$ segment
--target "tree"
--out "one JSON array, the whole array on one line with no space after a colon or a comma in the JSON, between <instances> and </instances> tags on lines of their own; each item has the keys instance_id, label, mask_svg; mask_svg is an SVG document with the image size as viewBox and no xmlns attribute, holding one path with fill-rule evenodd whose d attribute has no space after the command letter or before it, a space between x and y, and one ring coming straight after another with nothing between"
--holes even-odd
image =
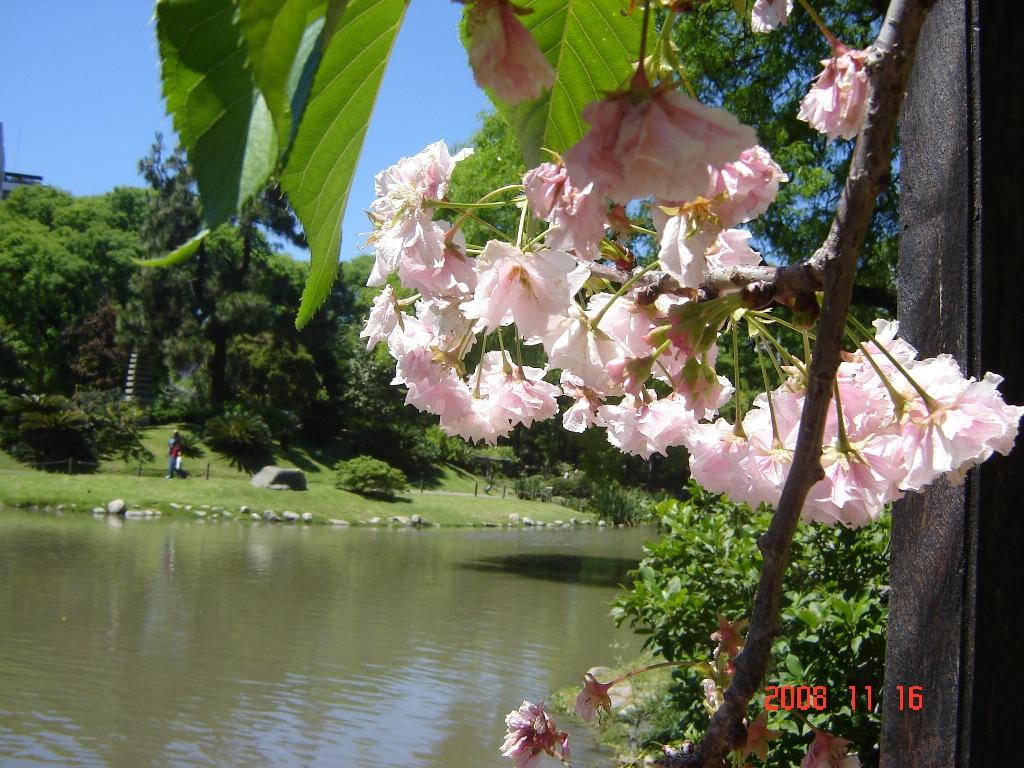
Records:
<instances>
[{"instance_id":1,"label":"tree","mask_svg":"<svg viewBox=\"0 0 1024 768\"><path fill-rule=\"evenodd\" d=\"M0 207L0 318L11 328L10 343L19 349L18 357L28 389L38 393L71 393L75 383L108 385L123 382L126 359L117 354L115 345L107 350L99 380L89 373L81 377L72 370L78 355L77 344L86 329L78 326L82 319L106 309L104 339L109 342L111 314L127 297L127 286L132 260L143 255L136 229L145 195L141 190L119 189L102 196L77 198L49 186L20 187Z\"/></svg>"}]
</instances>

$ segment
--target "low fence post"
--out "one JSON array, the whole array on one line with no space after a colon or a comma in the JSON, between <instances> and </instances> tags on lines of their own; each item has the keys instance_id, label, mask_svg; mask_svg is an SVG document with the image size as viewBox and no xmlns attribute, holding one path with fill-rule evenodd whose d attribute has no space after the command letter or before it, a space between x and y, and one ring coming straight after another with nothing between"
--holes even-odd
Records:
<instances>
[{"instance_id":1,"label":"low fence post","mask_svg":"<svg viewBox=\"0 0 1024 768\"><path fill-rule=\"evenodd\" d=\"M67 472L69 475L73 473L74 464L74 460L73 457L69 457L68 460L68 467Z\"/></svg>"},{"instance_id":2,"label":"low fence post","mask_svg":"<svg viewBox=\"0 0 1024 768\"><path fill-rule=\"evenodd\" d=\"M208 461L206 465L205 478L207 480L209 480L210 476L210 464Z\"/></svg>"},{"instance_id":3,"label":"low fence post","mask_svg":"<svg viewBox=\"0 0 1024 768\"><path fill-rule=\"evenodd\" d=\"M477 496L478 494L478 489L479 483L477 482L475 482L474 487L474 496Z\"/></svg>"},{"instance_id":4,"label":"low fence post","mask_svg":"<svg viewBox=\"0 0 1024 768\"><path fill-rule=\"evenodd\" d=\"M141 478L142 468L142 462L140 461L138 465L137 476L139 478Z\"/></svg>"}]
</instances>

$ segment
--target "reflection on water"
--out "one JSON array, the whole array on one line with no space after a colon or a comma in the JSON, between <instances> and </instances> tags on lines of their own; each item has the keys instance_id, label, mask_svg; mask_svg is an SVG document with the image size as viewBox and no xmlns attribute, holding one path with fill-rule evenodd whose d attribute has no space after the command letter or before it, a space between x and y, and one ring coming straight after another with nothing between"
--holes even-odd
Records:
<instances>
[{"instance_id":1,"label":"reflection on water","mask_svg":"<svg viewBox=\"0 0 1024 768\"><path fill-rule=\"evenodd\" d=\"M240 524L128 522L118 528L90 518L54 518L7 511L0 516L0 766L443 766L450 768L498 766L504 715L524 698L537 699L553 688L575 683L585 669L634 652L639 643L625 631L617 632L607 617L607 604L640 554L640 531L566 531L344 530ZM574 766L608 764L587 748L585 735L574 731Z\"/></svg>"}]
</instances>

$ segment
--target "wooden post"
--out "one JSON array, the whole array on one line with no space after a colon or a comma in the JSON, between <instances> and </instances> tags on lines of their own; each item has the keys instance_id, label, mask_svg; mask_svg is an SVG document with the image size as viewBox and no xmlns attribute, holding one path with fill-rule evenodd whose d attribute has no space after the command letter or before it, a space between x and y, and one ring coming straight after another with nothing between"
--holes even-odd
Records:
<instances>
[{"instance_id":1,"label":"wooden post","mask_svg":"<svg viewBox=\"0 0 1024 768\"><path fill-rule=\"evenodd\" d=\"M209 461L206 465L205 478L207 480L209 480L210 474L210 464Z\"/></svg>"},{"instance_id":2,"label":"wooden post","mask_svg":"<svg viewBox=\"0 0 1024 768\"><path fill-rule=\"evenodd\" d=\"M475 498L478 494L478 491L479 483L475 481L474 488L474 494Z\"/></svg>"},{"instance_id":3,"label":"wooden post","mask_svg":"<svg viewBox=\"0 0 1024 768\"><path fill-rule=\"evenodd\" d=\"M954 355L966 373L978 377L991 370L1007 378L1000 389L1008 403L1024 404L1024 354L1020 337L1024 260L1020 255L1024 226L1019 203L1024 174L1020 145L1024 135L1024 105L1017 93L1024 60L1017 33L1016 4L939 0L926 22L902 120L901 227L898 304L901 333L927 357L946 351ZM1020 513L1020 480L1024 475L1024 441L1018 438L1016 450L1008 457L996 456L970 472L962 486L940 481L922 494L909 494L894 510L891 549L891 586L881 738L881 768L963 768L1004 763L1019 749L1016 728L1024 713L1019 682L1024 678L1024 656L1016 624L1024 582L1020 561L1024 545L1024 521ZM923 685L923 707L917 711L900 707L897 686Z\"/></svg>"},{"instance_id":4,"label":"wooden post","mask_svg":"<svg viewBox=\"0 0 1024 768\"><path fill-rule=\"evenodd\" d=\"M67 472L69 475L73 473L74 465L74 461L73 457L68 457Z\"/></svg>"},{"instance_id":5,"label":"wooden post","mask_svg":"<svg viewBox=\"0 0 1024 768\"><path fill-rule=\"evenodd\" d=\"M138 465L137 476L139 478L141 478L142 470L142 462L140 461Z\"/></svg>"},{"instance_id":6,"label":"wooden post","mask_svg":"<svg viewBox=\"0 0 1024 768\"><path fill-rule=\"evenodd\" d=\"M503 500L506 496L506 489L507 487L505 483L503 483L502 496Z\"/></svg>"}]
</instances>

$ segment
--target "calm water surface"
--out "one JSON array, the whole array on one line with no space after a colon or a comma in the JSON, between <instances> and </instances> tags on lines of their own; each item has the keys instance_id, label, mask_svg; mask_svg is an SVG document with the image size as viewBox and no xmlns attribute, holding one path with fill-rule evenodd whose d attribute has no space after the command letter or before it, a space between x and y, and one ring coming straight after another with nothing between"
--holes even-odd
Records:
<instances>
[{"instance_id":1,"label":"calm water surface","mask_svg":"<svg viewBox=\"0 0 1024 768\"><path fill-rule=\"evenodd\" d=\"M505 714L525 698L536 700L554 688L574 684L587 668L636 652L640 643L607 619L607 604L638 557L645 533L637 531L386 530L309 528L228 523L126 521L0 511L0 766L294 766L486 768L510 763L497 755ZM575 766L607 765L582 733L571 727Z\"/></svg>"}]
</instances>

